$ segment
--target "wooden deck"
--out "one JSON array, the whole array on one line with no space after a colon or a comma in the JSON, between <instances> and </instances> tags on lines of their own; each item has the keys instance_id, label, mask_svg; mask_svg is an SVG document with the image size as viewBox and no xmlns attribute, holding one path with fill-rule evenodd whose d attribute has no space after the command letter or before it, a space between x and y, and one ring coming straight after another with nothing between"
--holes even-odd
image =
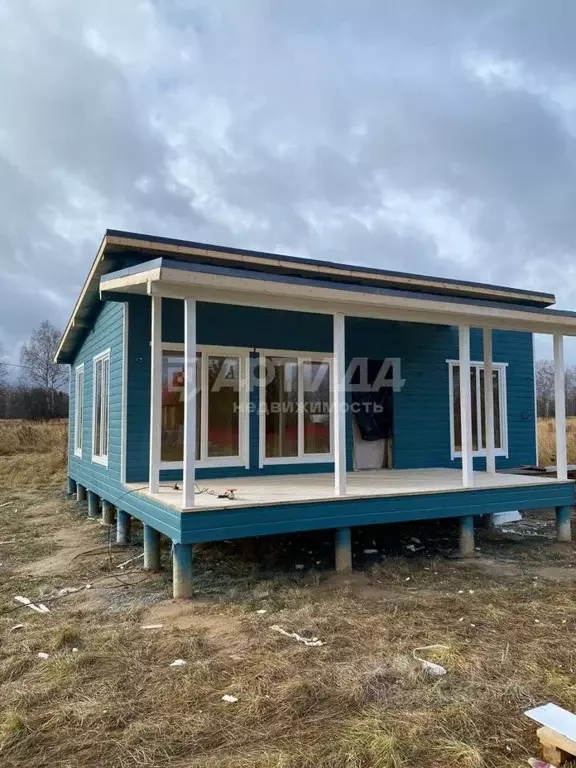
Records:
<instances>
[{"instance_id":1,"label":"wooden deck","mask_svg":"<svg viewBox=\"0 0 576 768\"><path fill-rule=\"evenodd\" d=\"M408 496L452 492L468 492L475 490L500 489L566 483L555 478L515 474L474 472L474 488L462 488L462 472L458 469L433 468L413 470L379 470L348 473L347 493L345 497L337 497L334 492L334 478L332 473L239 477L199 480L195 506L191 510L182 508L182 490L174 490L174 482L161 485L159 492L151 495L139 483L126 484L131 491L184 512L216 511L236 507L257 507L310 502L337 501L381 497ZM219 494L230 488L235 488L235 498L231 500L218 498Z\"/></svg>"}]
</instances>

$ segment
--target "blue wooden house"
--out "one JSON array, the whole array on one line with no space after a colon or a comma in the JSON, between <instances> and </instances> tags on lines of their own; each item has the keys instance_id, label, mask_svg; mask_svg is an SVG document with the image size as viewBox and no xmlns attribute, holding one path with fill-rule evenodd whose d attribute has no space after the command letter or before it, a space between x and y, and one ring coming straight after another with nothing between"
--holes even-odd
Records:
<instances>
[{"instance_id":1,"label":"blue wooden house","mask_svg":"<svg viewBox=\"0 0 576 768\"><path fill-rule=\"evenodd\" d=\"M194 543L317 529L334 529L337 570L351 568L350 530L352 526L444 517L459 518L461 554L474 553L473 518L511 509L556 507L559 538L568 540L575 485L567 476L565 428L563 335L576 335L576 314L550 309L555 297L544 293L311 260L116 231L107 231L64 333L56 360L71 365L69 491L88 501L90 515L116 522L118 543L126 543L132 517L144 523L145 568L160 567L160 534L171 538L175 597L191 596ZM530 476L513 470L537 462L533 333L548 333L554 336L557 428L557 477Z\"/></svg>"}]
</instances>

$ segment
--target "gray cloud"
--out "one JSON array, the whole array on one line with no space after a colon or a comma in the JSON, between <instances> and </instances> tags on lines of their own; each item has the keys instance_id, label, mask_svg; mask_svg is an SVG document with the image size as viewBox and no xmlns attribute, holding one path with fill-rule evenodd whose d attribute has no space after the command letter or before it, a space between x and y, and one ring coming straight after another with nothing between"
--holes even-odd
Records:
<instances>
[{"instance_id":1,"label":"gray cloud","mask_svg":"<svg viewBox=\"0 0 576 768\"><path fill-rule=\"evenodd\" d=\"M35 0L24 4L0 0L0 73L0 342L13 356L34 325L46 317L63 326L106 226L420 272L555 291L562 307L576 306L575 225L576 52L572 39L576 10L567 0L546 3L458 0L387 2L360 0L353 7L342 1L274 3L269 0L163 0L101 0L95 8L75 0Z\"/></svg>"}]
</instances>

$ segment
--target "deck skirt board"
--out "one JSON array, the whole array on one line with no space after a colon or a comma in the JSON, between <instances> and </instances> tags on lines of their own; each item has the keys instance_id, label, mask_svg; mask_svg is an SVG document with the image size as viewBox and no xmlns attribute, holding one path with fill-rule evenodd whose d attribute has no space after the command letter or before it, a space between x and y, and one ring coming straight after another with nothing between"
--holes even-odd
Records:
<instances>
[{"instance_id":1,"label":"deck skirt board","mask_svg":"<svg viewBox=\"0 0 576 768\"><path fill-rule=\"evenodd\" d=\"M348 473L347 492L345 497L335 497L333 489L333 475L329 473L241 478L237 477L202 481L199 485L207 491L196 494L196 505L190 509L182 508L182 493L171 486L161 486L157 494L150 495L137 484L128 484L127 488L188 515L201 512L272 506L343 501L358 501L379 498L426 496L432 494L475 494L480 497L484 496L483 491L522 489L532 489L535 501L557 486L567 484L554 478L498 473L494 475L482 472L474 472L474 488L464 488L461 484L461 472L457 469L433 469L416 470L379 470ZM218 495L228 488L235 488L235 500L219 499Z\"/></svg>"}]
</instances>

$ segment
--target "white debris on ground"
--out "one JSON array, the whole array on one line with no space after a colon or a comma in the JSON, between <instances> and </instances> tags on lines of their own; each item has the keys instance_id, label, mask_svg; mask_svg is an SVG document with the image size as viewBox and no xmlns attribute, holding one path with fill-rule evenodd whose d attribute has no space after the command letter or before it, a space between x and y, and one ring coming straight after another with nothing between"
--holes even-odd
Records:
<instances>
[{"instance_id":1,"label":"white debris on ground","mask_svg":"<svg viewBox=\"0 0 576 768\"><path fill-rule=\"evenodd\" d=\"M44 652L39 652L37 655L39 659L45 660L49 658L49 654Z\"/></svg>"},{"instance_id":2,"label":"white debris on ground","mask_svg":"<svg viewBox=\"0 0 576 768\"><path fill-rule=\"evenodd\" d=\"M315 637L311 638L306 638L302 636L295 632L289 632L277 625L270 626L270 630L275 631L285 636L293 639L309 647L320 647L327 644Z\"/></svg>"},{"instance_id":3,"label":"white debris on ground","mask_svg":"<svg viewBox=\"0 0 576 768\"><path fill-rule=\"evenodd\" d=\"M187 663L185 660L181 659L177 659L168 666L173 667L181 667L186 665Z\"/></svg>"},{"instance_id":4,"label":"white debris on ground","mask_svg":"<svg viewBox=\"0 0 576 768\"><path fill-rule=\"evenodd\" d=\"M234 703L238 702L238 698L232 695L226 694L222 696L222 701L229 703Z\"/></svg>"},{"instance_id":5,"label":"white debris on ground","mask_svg":"<svg viewBox=\"0 0 576 768\"><path fill-rule=\"evenodd\" d=\"M414 659L420 662L422 669L428 676L436 678L437 677L441 677L447 674L447 670L442 666L436 663L431 662L416 655L419 652L437 649L444 649L448 650L449 646L436 644L433 645L415 648L413 651L413 655Z\"/></svg>"},{"instance_id":6,"label":"white debris on ground","mask_svg":"<svg viewBox=\"0 0 576 768\"><path fill-rule=\"evenodd\" d=\"M48 607L41 603L37 604L34 603L29 599L23 596L15 596L14 600L26 606L32 610L39 613L49 613L50 611Z\"/></svg>"}]
</instances>

